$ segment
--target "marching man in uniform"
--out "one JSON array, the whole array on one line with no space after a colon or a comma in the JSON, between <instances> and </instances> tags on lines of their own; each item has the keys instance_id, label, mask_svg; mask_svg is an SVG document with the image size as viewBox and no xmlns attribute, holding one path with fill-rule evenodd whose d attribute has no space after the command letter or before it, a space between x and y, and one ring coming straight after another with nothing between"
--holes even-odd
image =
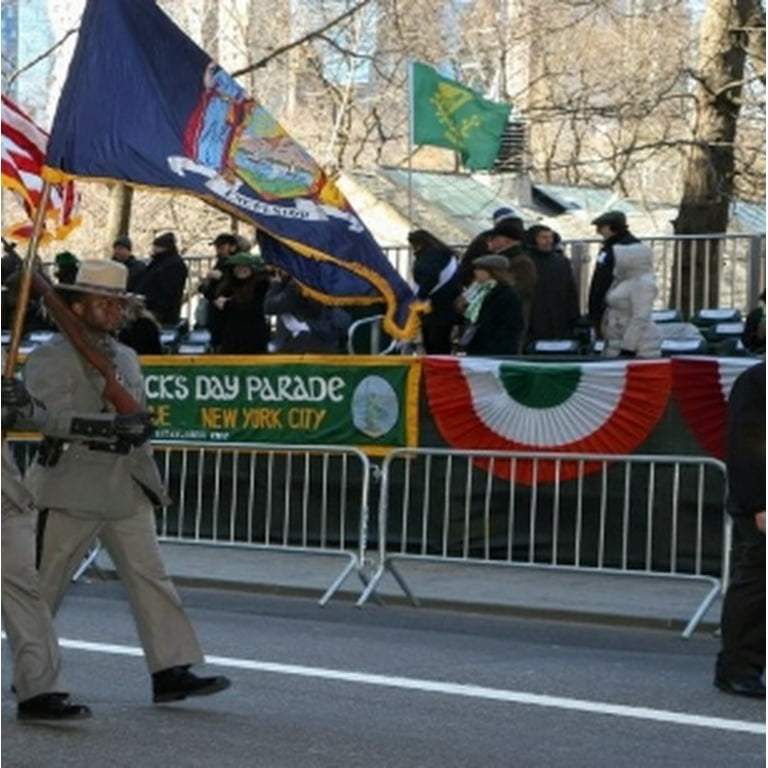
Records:
<instances>
[{"instance_id":1,"label":"marching man in uniform","mask_svg":"<svg viewBox=\"0 0 768 768\"><path fill-rule=\"evenodd\" d=\"M188 667L204 661L199 642L162 561L155 529L154 507L169 502L148 443L153 432L151 413L142 407L130 413L118 413L113 403L104 396L106 378L84 359L65 335L57 335L52 341L35 349L26 361L24 376L30 394L47 408L43 445L26 478L40 508L49 509L40 564L41 593L55 614L71 576L90 546L97 537L109 554L126 589L153 685L153 701L159 703L216 693L231 685L226 676L198 677ZM126 300L127 268L115 261L83 261L74 284L59 287L60 294L84 326L88 343L110 361L118 383L136 403L144 403L143 382L137 354L111 336L122 325Z\"/></svg>"},{"instance_id":2,"label":"marching man in uniform","mask_svg":"<svg viewBox=\"0 0 768 768\"><path fill-rule=\"evenodd\" d=\"M13 688L18 699L17 718L24 721L66 721L86 719L92 715L89 707L70 702L61 674L61 661L58 643L49 609L40 593L35 562L37 511L33 504L32 496L24 484L5 438L2 442L2 609L3 621L13 658ZM2 429L35 429L44 419L44 410L32 400L20 380L13 378L2 378Z\"/></svg>"}]
</instances>

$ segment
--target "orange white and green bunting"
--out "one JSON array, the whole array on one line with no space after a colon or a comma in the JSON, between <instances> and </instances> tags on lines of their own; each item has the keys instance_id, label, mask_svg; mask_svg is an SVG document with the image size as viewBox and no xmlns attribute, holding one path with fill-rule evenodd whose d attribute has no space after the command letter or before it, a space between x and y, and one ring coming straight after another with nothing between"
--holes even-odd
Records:
<instances>
[{"instance_id":1,"label":"orange white and green bunting","mask_svg":"<svg viewBox=\"0 0 768 768\"><path fill-rule=\"evenodd\" d=\"M671 390L671 368L669 360L637 361L615 361L586 364L541 364L477 358L436 358L424 360L425 382L430 412L442 437L451 447L467 449L479 448L502 451L615 454L631 454L652 432L665 410ZM555 478L568 479L592 468L566 462L557 469L554 464L541 462L535 470L532 461L518 461L514 463L516 481L525 483L548 482ZM494 473L507 478L511 471L508 463L494 462Z\"/></svg>"},{"instance_id":2,"label":"orange white and green bunting","mask_svg":"<svg viewBox=\"0 0 768 768\"><path fill-rule=\"evenodd\" d=\"M727 402L733 384L738 376L749 367L759 362L762 358L746 357L723 358L701 357L680 357L672 359L673 373L673 389L678 408L688 426L702 446L711 454L719 458L724 458L725 430Z\"/></svg>"}]
</instances>

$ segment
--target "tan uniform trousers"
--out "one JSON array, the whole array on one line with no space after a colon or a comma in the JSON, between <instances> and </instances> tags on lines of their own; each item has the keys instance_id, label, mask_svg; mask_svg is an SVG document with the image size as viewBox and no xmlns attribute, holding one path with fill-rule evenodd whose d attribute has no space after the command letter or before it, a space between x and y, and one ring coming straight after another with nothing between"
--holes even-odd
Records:
<instances>
[{"instance_id":1,"label":"tan uniform trousers","mask_svg":"<svg viewBox=\"0 0 768 768\"><path fill-rule=\"evenodd\" d=\"M108 553L126 590L149 672L153 673L174 666L201 663L203 655L194 630L162 560L155 529L155 516L152 506L137 486L137 511L128 517L116 519L99 519L78 517L58 509L50 509L45 529L40 570L41 593L55 614L73 573L97 537Z\"/></svg>"},{"instance_id":2,"label":"tan uniform trousers","mask_svg":"<svg viewBox=\"0 0 768 768\"><path fill-rule=\"evenodd\" d=\"M2 616L13 658L13 678L17 697L21 702L44 693L66 692L61 675L61 663L59 649L50 611L40 592L35 561L37 511L20 509L7 495L2 494Z\"/></svg>"}]
</instances>

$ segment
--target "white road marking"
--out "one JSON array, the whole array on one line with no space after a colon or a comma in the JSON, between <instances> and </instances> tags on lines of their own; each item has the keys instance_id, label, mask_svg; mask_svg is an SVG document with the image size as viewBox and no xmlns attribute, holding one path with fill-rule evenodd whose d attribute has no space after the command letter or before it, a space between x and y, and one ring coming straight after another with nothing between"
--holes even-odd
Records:
<instances>
[{"instance_id":1,"label":"white road marking","mask_svg":"<svg viewBox=\"0 0 768 768\"><path fill-rule=\"evenodd\" d=\"M602 715L608 715L681 725L765 735L766 727L764 723L730 719L663 710L536 694L472 685L297 665L285 664L217 656L206 656L206 662L214 666L378 686L429 693L433 693L583 712ZM71 649L124 656L143 656L143 651L139 647L65 639L60 639L61 646Z\"/></svg>"}]
</instances>

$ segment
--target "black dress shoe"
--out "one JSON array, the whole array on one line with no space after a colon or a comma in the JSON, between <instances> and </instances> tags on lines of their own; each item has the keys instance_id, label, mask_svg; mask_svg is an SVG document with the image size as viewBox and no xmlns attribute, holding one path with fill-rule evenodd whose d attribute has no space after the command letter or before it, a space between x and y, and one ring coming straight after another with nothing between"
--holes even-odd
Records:
<instances>
[{"instance_id":1,"label":"black dress shoe","mask_svg":"<svg viewBox=\"0 0 768 768\"><path fill-rule=\"evenodd\" d=\"M156 704L182 700L188 697L210 695L229 688L231 684L230 680L223 676L199 677L194 674L185 666L177 666L152 674L153 684L153 700Z\"/></svg>"},{"instance_id":2,"label":"black dress shoe","mask_svg":"<svg viewBox=\"0 0 768 768\"><path fill-rule=\"evenodd\" d=\"M17 719L24 721L65 721L80 720L90 718L92 714L90 708L84 705L70 703L68 694L60 693L49 693L39 695L18 703L17 712Z\"/></svg>"},{"instance_id":3,"label":"black dress shoe","mask_svg":"<svg viewBox=\"0 0 768 768\"><path fill-rule=\"evenodd\" d=\"M720 677L716 677L713 684L720 690L730 694L755 698L765 698L766 694L766 690L764 682L757 678L741 680L732 680Z\"/></svg>"}]
</instances>

